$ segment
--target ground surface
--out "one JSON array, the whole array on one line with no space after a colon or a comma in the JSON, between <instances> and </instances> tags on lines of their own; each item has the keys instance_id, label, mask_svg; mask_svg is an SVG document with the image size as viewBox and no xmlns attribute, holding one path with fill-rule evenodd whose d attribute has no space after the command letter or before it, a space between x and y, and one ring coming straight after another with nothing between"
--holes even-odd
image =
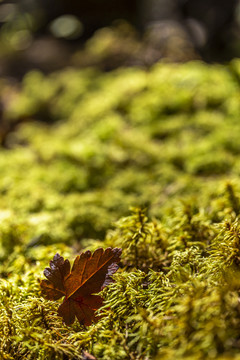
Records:
<instances>
[{"instance_id":1,"label":"ground surface","mask_svg":"<svg viewBox=\"0 0 240 360\"><path fill-rule=\"evenodd\" d=\"M198 62L192 62L181 65L160 63L147 70L136 67L119 69L106 73L91 68L80 70L69 68L45 76L37 71L28 73L19 86L5 79L1 79L2 118L0 163L1 175L0 234L1 282L0 326L1 338L0 353L3 359L82 359L81 350L85 349L100 359L178 359L185 358L238 359L240 317L239 298L239 281L240 237L238 220L239 212L239 166L240 62L234 59L228 66L208 65ZM100 247L123 247L123 253L119 271L115 275L116 282L102 293L105 300L104 316L95 324L87 328L78 324L67 327L57 315L58 302L50 301L41 296L39 281L43 276L43 271L56 252L71 260L84 249L93 250Z\"/></svg>"}]
</instances>

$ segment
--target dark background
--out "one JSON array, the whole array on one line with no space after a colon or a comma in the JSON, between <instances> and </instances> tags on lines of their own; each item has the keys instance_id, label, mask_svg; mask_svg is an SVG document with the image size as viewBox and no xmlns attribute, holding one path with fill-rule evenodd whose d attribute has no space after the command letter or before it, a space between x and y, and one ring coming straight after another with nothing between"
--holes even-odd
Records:
<instances>
[{"instance_id":1,"label":"dark background","mask_svg":"<svg viewBox=\"0 0 240 360\"><path fill-rule=\"evenodd\" d=\"M134 64L148 66L159 60L166 58L172 61L184 61L198 58L208 62L224 62L240 55L240 0L234 0L90 0L86 1L66 0L22 0L18 1L0 1L0 75L23 76L30 68L37 68L46 72L61 68L70 64L72 55L84 47L87 40L92 37L99 28L113 26L117 19L123 19L133 26L136 31L137 39L142 45L136 56L132 56L131 62L125 60L132 55L124 56L124 60L114 63L112 67L128 64ZM124 42L119 46L124 48ZM62 34L62 29L67 30Z\"/></svg>"}]
</instances>

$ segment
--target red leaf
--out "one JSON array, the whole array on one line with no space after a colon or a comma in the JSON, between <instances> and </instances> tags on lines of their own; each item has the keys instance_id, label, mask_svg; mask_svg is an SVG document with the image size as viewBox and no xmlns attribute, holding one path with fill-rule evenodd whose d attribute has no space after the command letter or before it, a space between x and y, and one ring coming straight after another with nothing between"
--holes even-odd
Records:
<instances>
[{"instance_id":1,"label":"red leaf","mask_svg":"<svg viewBox=\"0 0 240 360\"><path fill-rule=\"evenodd\" d=\"M92 254L89 250L76 257L70 273L70 264L68 260L64 260L59 254L56 254L50 264L50 268L44 269L44 274L48 280L42 280L40 284L43 294L50 300L57 300L65 296L63 303L59 306L58 313L63 319L68 326L73 323L76 316L80 323L89 326L92 322L97 320L94 312L102 306L102 298L95 294L99 292L112 281L111 276L117 271L118 267L117 263L120 261L121 249L117 248L108 248L104 251L101 247Z\"/></svg>"}]
</instances>

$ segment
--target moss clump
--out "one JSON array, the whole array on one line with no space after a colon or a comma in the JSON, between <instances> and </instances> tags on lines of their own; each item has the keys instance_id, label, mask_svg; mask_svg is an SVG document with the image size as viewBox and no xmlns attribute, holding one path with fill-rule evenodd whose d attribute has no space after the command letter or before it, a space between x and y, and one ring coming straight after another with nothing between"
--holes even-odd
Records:
<instances>
[{"instance_id":1,"label":"moss clump","mask_svg":"<svg viewBox=\"0 0 240 360\"><path fill-rule=\"evenodd\" d=\"M8 150L3 150L0 155L0 167L2 176L0 180L1 208L5 211L11 211L12 216L31 226L32 233L26 236L38 237L40 242L74 242L80 238L103 238L111 223L126 214L130 206L147 206L151 216L161 217L165 211L177 198L196 194L200 197L218 187L223 179L235 181L240 173L238 157L239 143L237 135L239 131L238 108L233 99L239 97L239 86L236 73L238 64L237 60L228 66L207 66L200 62L193 62L182 65L158 64L148 71L139 68L121 69L103 74L93 69L78 70L68 69L46 76L36 71L27 74L18 88L5 82L1 92L2 99L8 98L3 115L5 123L20 123L15 132L1 134Z\"/></svg>"},{"instance_id":2,"label":"moss clump","mask_svg":"<svg viewBox=\"0 0 240 360\"><path fill-rule=\"evenodd\" d=\"M81 359L83 349L102 359L216 359L239 359L239 272L240 207L239 164L239 60L234 60L231 64L224 66L194 62L181 65L171 64L158 64L146 71L140 68L120 69L105 74L93 69L68 69L46 76L36 71L28 74L17 88L4 79L0 95L4 104L3 117L6 128L1 129L3 147L0 153L0 193L1 197L0 218L0 332L1 336L0 357L4 359ZM123 247L121 268L115 276L115 282L103 291L105 301L99 322L87 328L76 323L67 328L56 314L57 304L41 297L39 282L43 270L56 252L70 259L85 248L93 250L99 247Z\"/></svg>"},{"instance_id":3,"label":"moss clump","mask_svg":"<svg viewBox=\"0 0 240 360\"><path fill-rule=\"evenodd\" d=\"M0 328L2 340L1 351L3 358L36 359L81 359L81 350L87 350L100 359L120 359L135 358L142 359L162 357L166 359L187 357L197 359L207 357L215 359L232 357L238 359L239 348L238 337L240 322L239 312L240 266L239 256L240 222L237 218L219 223L212 221L195 207L194 212L190 205L185 204L173 217L150 221L143 210L133 209L131 215L120 220L103 241L105 246L118 246L120 242L123 247L122 267L114 277L116 281L103 290L104 305L99 311L101 316L99 322L87 328L76 323L70 327L66 327L57 315L58 303L46 300L41 296L39 284L41 273L46 264L46 257L50 259L57 248L65 256L74 257L72 249L60 244L39 247L17 248L1 267L1 317ZM93 249L99 245L93 240L88 247Z\"/></svg>"}]
</instances>

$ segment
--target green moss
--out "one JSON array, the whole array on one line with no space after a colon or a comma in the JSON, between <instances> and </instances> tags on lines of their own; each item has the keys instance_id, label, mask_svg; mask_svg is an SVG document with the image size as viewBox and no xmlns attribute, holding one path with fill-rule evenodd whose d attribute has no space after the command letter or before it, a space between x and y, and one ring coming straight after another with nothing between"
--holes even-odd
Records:
<instances>
[{"instance_id":1,"label":"green moss","mask_svg":"<svg viewBox=\"0 0 240 360\"><path fill-rule=\"evenodd\" d=\"M4 80L0 96L4 99L3 120L7 124L19 123L9 134L0 133L5 147L0 153L0 260L0 333L1 337L0 357L4 359L60 359L81 359L83 349L104 360L146 359L239 359L239 332L240 324L239 291L240 287L239 222L240 199L239 172L239 60L234 60L231 64L223 66L193 62L185 64L158 64L147 70L137 68L121 69L106 73L91 69L79 70L70 68L47 76L35 71L27 74L18 88ZM43 270L56 252L71 260L85 248L93 250L100 246L123 247L123 255L119 270L114 277L115 281L101 293L105 300L98 323L86 328L76 323L67 328L57 315L58 302L48 301L41 296L39 282L43 275Z\"/></svg>"}]
</instances>

